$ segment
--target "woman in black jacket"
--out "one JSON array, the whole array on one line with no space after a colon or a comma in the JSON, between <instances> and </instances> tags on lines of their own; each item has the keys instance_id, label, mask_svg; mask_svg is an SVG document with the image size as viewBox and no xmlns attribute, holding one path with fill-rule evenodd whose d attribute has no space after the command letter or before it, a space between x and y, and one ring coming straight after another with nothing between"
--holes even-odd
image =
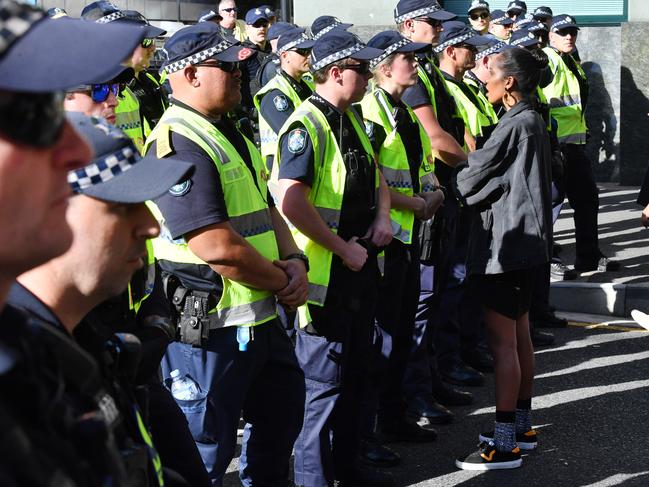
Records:
<instances>
[{"instance_id":1,"label":"woman in black jacket","mask_svg":"<svg viewBox=\"0 0 649 487\"><path fill-rule=\"evenodd\" d=\"M544 53L532 53L523 49L509 49L491 58L491 78L487 85L489 102L502 104L507 111L483 148L470 154L467 162L456 169L455 189L461 202L479 212L480 218L475 218L471 229L467 262L469 278L469 292L483 305L490 346L495 363L496 401L496 419L494 431L479 435L482 442L479 450L456 461L458 468L476 470L515 468L522 464L520 449L536 448L536 432L532 429L530 415L534 367L533 347L530 339L528 314L535 275L549 261L552 236L551 201L551 155L549 138L543 118L532 108L531 97L538 85L541 69L548 63Z\"/></svg>"}]
</instances>

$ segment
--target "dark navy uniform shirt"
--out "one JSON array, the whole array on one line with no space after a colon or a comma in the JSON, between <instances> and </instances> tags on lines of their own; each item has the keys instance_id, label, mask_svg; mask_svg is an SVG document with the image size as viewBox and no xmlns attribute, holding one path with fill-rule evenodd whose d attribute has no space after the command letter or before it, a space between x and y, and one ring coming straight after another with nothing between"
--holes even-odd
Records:
<instances>
[{"instance_id":1,"label":"dark navy uniform shirt","mask_svg":"<svg viewBox=\"0 0 649 487\"><path fill-rule=\"evenodd\" d=\"M260 105L260 114L270 126L275 133L279 133L282 126L294 111L295 107L292 101L283 93L278 89L274 89L265 94L262 99ZM307 99L312 93L311 88L302 80L297 81L289 75L279 68L277 72L277 76L283 76L291 85L298 95L301 100Z\"/></svg>"}]
</instances>

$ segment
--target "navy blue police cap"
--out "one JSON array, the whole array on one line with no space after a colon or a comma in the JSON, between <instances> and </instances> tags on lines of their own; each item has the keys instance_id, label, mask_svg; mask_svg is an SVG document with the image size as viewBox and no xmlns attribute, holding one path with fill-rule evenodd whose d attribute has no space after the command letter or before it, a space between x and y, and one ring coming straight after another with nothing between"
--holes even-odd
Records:
<instances>
[{"instance_id":1,"label":"navy blue police cap","mask_svg":"<svg viewBox=\"0 0 649 487\"><path fill-rule=\"evenodd\" d=\"M278 39L280 35L293 29L298 27L296 25L286 22L276 22L269 27L266 38L270 41L271 40Z\"/></svg>"},{"instance_id":2,"label":"navy blue police cap","mask_svg":"<svg viewBox=\"0 0 649 487\"><path fill-rule=\"evenodd\" d=\"M310 29L311 35L315 41L327 33L335 29L347 30L354 25L349 23L344 23L336 17L328 15L318 17L314 20Z\"/></svg>"},{"instance_id":3,"label":"navy blue police cap","mask_svg":"<svg viewBox=\"0 0 649 487\"><path fill-rule=\"evenodd\" d=\"M579 28L575 18L573 16L562 14L553 17L551 22L550 31L555 33L563 29L570 28L575 28L579 30Z\"/></svg>"},{"instance_id":4,"label":"navy blue police cap","mask_svg":"<svg viewBox=\"0 0 649 487\"><path fill-rule=\"evenodd\" d=\"M219 21L222 20L222 16L214 9L207 9L209 10L205 10L201 11L197 19L197 22L206 22L210 21L215 20L215 19Z\"/></svg>"},{"instance_id":5,"label":"navy blue police cap","mask_svg":"<svg viewBox=\"0 0 649 487\"><path fill-rule=\"evenodd\" d=\"M142 158L133 143L123 132L102 119L87 116L79 112L67 112L66 116L73 127L88 141L95 155L93 160L87 166L68 172L68 184L75 193L89 196L104 201L122 203L140 203L160 197L174 186L188 179L195 167L191 164L174 158L157 159L152 153Z\"/></svg>"},{"instance_id":6,"label":"navy blue police cap","mask_svg":"<svg viewBox=\"0 0 649 487\"><path fill-rule=\"evenodd\" d=\"M60 7L53 7L49 9L48 9L46 13L50 18L55 19L68 16L68 14L66 10Z\"/></svg>"},{"instance_id":7,"label":"navy blue police cap","mask_svg":"<svg viewBox=\"0 0 649 487\"><path fill-rule=\"evenodd\" d=\"M265 10L266 9L260 8L253 8L248 10L245 16L245 20L246 24L251 25L255 24L257 21L262 20L268 21L269 19L268 15Z\"/></svg>"},{"instance_id":8,"label":"navy blue police cap","mask_svg":"<svg viewBox=\"0 0 649 487\"><path fill-rule=\"evenodd\" d=\"M489 40L489 42L483 46L481 46L481 50L475 55L475 60L477 61L485 57L495 55L500 53L507 49L511 49L514 47L503 41L494 38Z\"/></svg>"},{"instance_id":9,"label":"navy blue police cap","mask_svg":"<svg viewBox=\"0 0 649 487\"><path fill-rule=\"evenodd\" d=\"M378 56L370 61L370 66L372 69L392 54L397 53L406 53L419 52L430 48L430 44L426 43L419 43L413 42L394 30L379 32L369 40L367 46L384 51Z\"/></svg>"},{"instance_id":10,"label":"navy blue police cap","mask_svg":"<svg viewBox=\"0 0 649 487\"><path fill-rule=\"evenodd\" d=\"M527 12L527 6L525 2L523 1L518 0L514 0L509 3L506 12L510 14L510 12L519 14L523 12Z\"/></svg>"},{"instance_id":11,"label":"navy blue police cap","mask_svg":"<svg viewBox=\"0 0 649 487\"><path fill-rule=\"evenodd\" d=\"M116 69L124 59L128 58L144 37L143 30L127 25L108 25L102 26L67 17L55 20L48 17L43 10L9 0L0 0L0 90L27 92L49 92L66 89L98 79L109 79L115 75Z\"/></svg>"},{"instance_id":12,"label":"navy blue police cap","mask_svg":"<svg viewBox=\"0 0 649 487\"><path fill-rule=\"evenodd\" d=\"M513 33L509 40L509 44L515 47L529 47L541 44L538 38L533 32L526 30L518 30Z\"/></svg>"},{"instance_id":13,"label":"navy blue police cap","mask_svg":"<svg viewBox=\"0 0 649 487\"><path fill-rule=\"evenodd\" d=\"M485 1L481 0L473 0L473 1L469 7L467 13L471 14L470 13L475 10L485 10L489 11L490 9L489 3Z\"/></svg>"},{"instance_id":14,"label":"navy blue police cap","mask_svg":"<svg viewBox=\"0 0 649 487\"><path fill-rule=\"evenodd\" d=\"M514 28L518 29L523 28L522 26L526 24L531 22L535 22L532 14L526 13L526 14L519 16L514 23Z\"/></svg>"},{"instance_id":15,"label":"navy blue police cap","mask_svg":"<svg viewBox=\"0 0 649 487\"><path fill-rule=\"evenodd\" d=\"M313 46L315 41L311 37L307 35L305 29L296 27L280 35L277 44L277 53L280 54L283 52L296 48L301 49L311 49Z\"/></svg>"},{"instance_id":16,"label":"navy blue police cap","mask_svg":"<svg viewBox=\"0 0 649 487\"><path fill-rule=\"evenodd\" d=\"M450 12L443 10L439 3L434 0L399 0L394 10L395 23L399 24L409 19L425 17L441 21L447 21L456 17L456 15Z\"/></svg>"},{"instance_id":17,"label":"navy blue police cap","mask_svg":"<svg viewBox=\"0 0 649 487\"><path fill-rule=\"evenodd\" d=\"M276 13L272 7L271 5L263 5L259 7L258 8L263 10L268 18L276 17Z\"/></svg>"},{"instance_id":18,"label":"navy blue police cap","mask_svg":"<svg viewBox=\"0 0 649 487\"><path fill-rule=\"evenodd\" d=\"M245 60L253 54L253 50L243 46L232 38L225 38L217 26L206 28L206 23L199 23L179 30L165 42L163 51L167 57L162 68L169 74L180 70L190 65L196 65L208 59L214 59L225 62L237 62Z\"/></svg>"},{"instance_id":19,"label":"navy blue police cap","mask_svg":"<svg viewBox=\"0 0 649 487\"><path fill-rule=\"evenodd\" d=\"M120 9L114 4L105 0L100 0L89 4L84 7L81 13L82 19L102 24L111 23L130 23L140 26L145 32L145 37L150 38L154 38L166 34L165 30L151 25L145 17L140 13L134 10L125 11Z\"/></svg>"},{"instance_id":20,"label":"navy blue police cap","mask_svg":"<svg viewBox=\"0 0 649 487\"><path fill-rule=\"evenodd\" d=\"M492 19L490 23L498 25L510 25L514 23L514 20L509 17L505 11L501 10L495 10L491 12Z\"/></svg>"},{"instance_id":21,"label":"navy blue police cap","mask_svg":"<svg viewBox=\"0 0 649 487\"><path fill-rule=\"evenodd\" d=\"M546 6L539 6L534 10L533 15L536 20L541 20L541 21L545 20L550 19L553 17L553 12L551 8Z\"/></svg>"},{"instance_id":22,"label":"navy blue police cap","mask_svg":"<svg viewBox=\"0 0 649 487\"><path fill-rule=\"evenodd\" d=\"M438 53L443 51L447 47L462 44L467 44L476 47L486 45L490 40L488 37L479 35L471 28L462 22L458 21L451 21L441 24L443 25L443 29L440 35L438 44L433 50Z\"/></svg>"},{"instance_id":23,"label":"navy blue police cap","mask_svg":"<svg viewBox=\"0 0 649 487\"><path fill-rule=\"evenodd\" d=\"M527 21L522 23L518 25L518 30L525 30L536 33L542 31L549 31L547 25L542 22L535 20Z\"/></svg>"},{"instance_id":24,"label":"navy blue police cap","mask_svg":"<svg viewBox=\"0 0 649 487\"><path fill-rule=\"evenodd\" d=\"M328 33L316 40L311 53L311 70L315 72L331 64L344 59L349 58L361 61L369 61L377 57L382 54L381 50L369 47L360 40L356 35L345 30L336 29Z\"/></svg>"}]
</instances>

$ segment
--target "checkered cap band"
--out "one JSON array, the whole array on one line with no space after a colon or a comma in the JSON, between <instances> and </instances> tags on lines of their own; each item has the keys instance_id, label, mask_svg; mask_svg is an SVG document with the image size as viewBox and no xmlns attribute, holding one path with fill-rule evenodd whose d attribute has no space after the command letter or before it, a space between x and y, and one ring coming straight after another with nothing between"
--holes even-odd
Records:
<instances>
[{"instance_id":1,"label":"checkered cap band","mask_svg":"<svg viewBox=\"0 0 649 487\"><path fill-rule=\"evenodd\" d=\"M110 14L100 18L95 21L97 23L103 24L107 23L123 18L127 17L126 16L122 11L117 11Z\"/></svg>"},{"instance_id":2,"label":"checkered cap band","mask_svg":"<svg viewBox=\"0 0 649 487\"><path fill-rule=\"evenodd\" d=\"M510 41L510 45L515 46L517 46L527 41L532 40L536 40L536 36L530 32L529 31L528 35L517 39L513 41Z\"/></svg>"},{"instance_id":3,"label":"checkered cap band","mask_svg":"<svg viewBox=\"0 0 649 487\"><path fill-rule=\"evenodd\" d=\"M15 41L27 32L35 22L46 16L44 12L27 5L9 1L2 0L0 3L0 54L4 53Z\"/></svg>"},{"instance_id":4,"label":"checkered cap band","mask_svg":"<svg viewBox=\"0 0 649 487\"><path fill-rule=\"evenodd\" d=\"M572 26L570 27L575 27L577 26L575 21L574 18L568 17L560 21L558 21L552 24L551 28L553 32L558 32L556 31L561 30L562 26L567 25Z\"/></svg>"},{"instance_id":5,"label":"checkered cap band","mask_svg":"<svg viewBox=\"0 0 649 487\"><path fill-rule=\"evenodd\" d=\"M489 56L501 50L506 45L508 45L506 43L501 41L496 44L495 45L488 48L477 53L475 57L476 61L481 59L487 56Z\"/></svg>"},{"instance_id":6,"label":"checkered cap band","mask_svg":"<svg viewBox=\"0 0 649 487\"><path fill-rule=\"evenodd\" d=\"M411 41L405 38L389 46L385 49L383 53L376 58L370 61L370 69L375 67L393 53L398 49L411 43Z\"/></svg>"},{"instance_id":7,"label":"checkered cap band","mask_svg":"<svg viewBox=\"0 0 649 487\"><path fill-rule=\"evenodd\" d=\"M415 10L396 17L395 18L395 22L398 24L406 20L419 17L442 10L441 7L435 5L433 6L427 7Z\"/></svg>"},{"instance_id":8,"label":"checkered cap band","mask_svg":"<svg viewBox=\"0 0 649 487\"><path fill-rule=\"evenodd\" d=\"M510 17L506 15L504 15L502 16L497 18L493 18L491 22L494 23L498 24L498 23L503 21L504 20L510 19Z\"/></svg>"},{"instance_id":9,"label":"checkered cap band","mask_svg":"<svg viewBox=\"0 0 649 487\"><path fill-rule=\"evenodd\" d=\"M127 146L105 158L93 161L92 163L82 168L69 172L67 177L68 183L74 192L82 191L95 185L107 182L122 173L128 170L141 159L138 153L131 146Z\"/></svg>"},{"instance_id":10,"label":"checkered cap band","mask_svg":"<svg viewBox=\"0 0 649 487\"><path fill-rule=\"evenodd\" d=\"M313 40L317 40L318 39L335 28L336 27L342 24L343 22L338 19L334 19L336 20L330 25L326 27L313 36Z\"/></svg>"},{"instance_id":11,"label":"checkered cap band","mask_svg":"<svg viewBox=\"0 0 649 487\"><path fill-rule=\"evenodd\" d=\"M198 64L213 57L214 55L222 52L228 48L235 45L227 41L221 41L220 43L207 49L191 55L185 58L165 66L164 67L164 71L168 74L181 70L190 65Z\"/></svg>"},{"instance_id":12,"label":"checkered cap band","mask_svg":"<svg viewBox=\"0 0 649 487\"><path fill-rule=\"evenodd\" d=\"M468 39L472 38L476 36L476 34L472 32L473 33L468 33L458 37L450 39L447 41L435 47L434 50L437 54L441 52L447 47L459 44L463 42Z\"/></svg>"},{"instance_id":13,"label":"checkered cap band","mask_svg":"<svg viewBox=\"0 0 649 487\"><path fill-rule=\"evenodd\" d=\"M337 61L344 59L361 50L366 47L363 43L358 43L353 46L349 48L342 50L327 56L321 60L316 62L312 62L312 66L311 70L314 72L319 70ZM314 60L313 51L311 59Z\"/></svg>"},{"instance_id":14,"label":"checkered cap band","mask_svg":"<svg viewBox=\"0 0 649 487\"><path fill-rule=\"evenodd\" d=\"M303 35L299 38L286 44L279 49L277 49L277 54L280 54L293 48L299 44L305 41L311 40L311 39L308 35L304 34L301 34Z\"/></svg>"}]
</instances>

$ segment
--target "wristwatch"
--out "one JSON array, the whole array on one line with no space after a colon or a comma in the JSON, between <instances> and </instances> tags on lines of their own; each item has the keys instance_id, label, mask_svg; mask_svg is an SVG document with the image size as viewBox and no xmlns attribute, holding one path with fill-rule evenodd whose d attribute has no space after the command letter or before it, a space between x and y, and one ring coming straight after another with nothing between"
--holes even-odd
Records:
<instances>
[{"instance_id":1,"label":"wristwatch","mask_svg":"<svg viewBox=\"0 0 649 487\"><path fill-rule=\"evenodd\" d=\"M307 272L309 272L310 267L309 264L309 260L307 256L305 254L301 253L294 253L285 257L284 260L297 259L301 260L304 264Z\"/></svg>"}]
</instances>

